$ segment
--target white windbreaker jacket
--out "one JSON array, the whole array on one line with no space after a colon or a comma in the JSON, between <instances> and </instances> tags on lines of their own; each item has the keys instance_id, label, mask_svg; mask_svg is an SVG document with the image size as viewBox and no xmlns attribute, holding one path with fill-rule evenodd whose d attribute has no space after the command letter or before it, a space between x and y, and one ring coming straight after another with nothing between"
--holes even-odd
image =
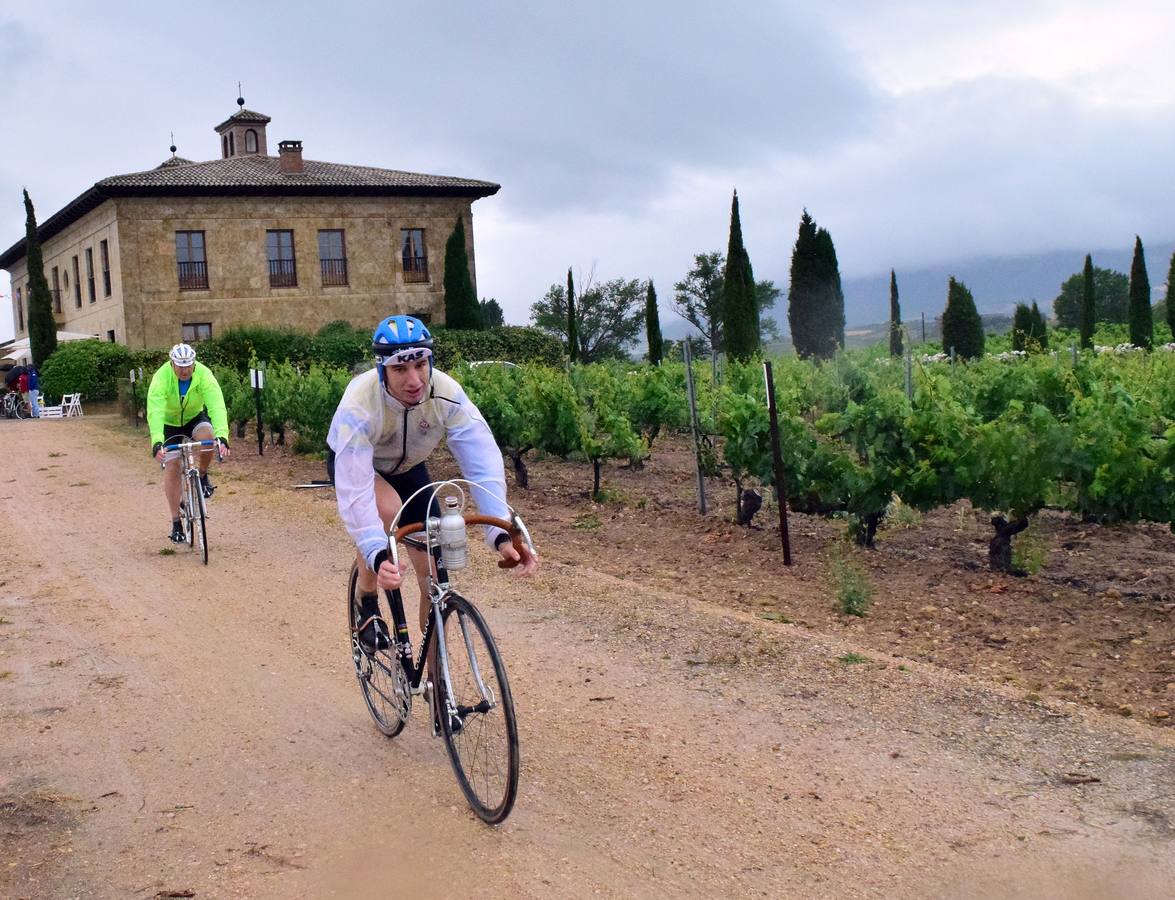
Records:
<instances>
[{"instance_id":1,"label":"white windbreaker jacket","mask_svg":"<svg viewBox=\"0 0 1175 900\"><path fill-rule=\"evenodd\" d=\"M346 528L370 568L378 551L387 548L387 536L378 513L374 489L374 473L401 474L427 458L444 437L465 478L489 489L492 493L462 485L482 514L508 519L503 459L487 423L455 379L434 368L426 398L414 407L407 407L384 390L377 367L356 377L349 384L333 418L326 442L335 453L335 486L339 512ZM485 541L491 546L501 530L488 527Z\"/></svg>"}]
</instances>

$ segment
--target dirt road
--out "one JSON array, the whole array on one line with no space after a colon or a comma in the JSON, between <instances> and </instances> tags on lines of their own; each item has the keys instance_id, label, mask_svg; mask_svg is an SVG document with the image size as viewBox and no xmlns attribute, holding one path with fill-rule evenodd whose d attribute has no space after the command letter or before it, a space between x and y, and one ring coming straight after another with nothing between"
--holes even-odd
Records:
<instances>
[{"instance_id":1,"label":"dirt road","mask_svg":"<svg viewBox=\"0 0 1175 900\"><path fill-rule=\"evenodd\" d=\"M0 490L0 897L242 897L533 897L1159 897L1175 895L1175 734L1064 704L1026 701L987 683L897 658L870 659L834 638L640 587L578 564L535 534L546 561L541 577L528 581L501 574L484 553L463 585L485 611L504 651L518 710L524 764L518 805L504 827L488 829L470 814L420 707L405 734L390 742L371 726L350 668L342 596L351 552L329 498L270 487L225 464L211 508L211 565L203 568L186 549L164 556L166 521L159 479L142 439L109 417L0 424L5 455Z\"/></svg>"}]
</instances>

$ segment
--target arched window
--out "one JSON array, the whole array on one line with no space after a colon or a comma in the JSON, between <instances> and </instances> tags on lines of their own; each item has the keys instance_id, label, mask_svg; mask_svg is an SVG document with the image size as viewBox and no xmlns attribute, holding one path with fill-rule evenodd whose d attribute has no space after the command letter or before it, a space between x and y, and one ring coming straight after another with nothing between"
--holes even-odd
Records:
<instances>
[{"instance_id":1,"label":"arched window","mask_svg":"<svg viewBox=\"0 0 1175 900\"><path fill-rule=\"evenodd\" d=\"M256 153L258 150L257 134L255 130L250 129L245 132L245 148L247 153Z\"/></svg>"},{"instance_id":2,"label":"arched window","mask_svg":"<svg viewBox=\"0 0 1175 900\"><path fill-rule=\"evenodd\" d=\"M228 158L229 154L228 145L228 136L224 135L222 138L222 149L224 158Z\"/></svg>"},{"instance_id":3,"label":"arched window","mask_svg":"<svg viewBox=\"0 0 1175 900\"><path fill-rule=\"evenodd\" d=\"M229 144L229 156L235 155L235 141L233 132L229 132L228 136Z\"/></svg>"}]
</instances>

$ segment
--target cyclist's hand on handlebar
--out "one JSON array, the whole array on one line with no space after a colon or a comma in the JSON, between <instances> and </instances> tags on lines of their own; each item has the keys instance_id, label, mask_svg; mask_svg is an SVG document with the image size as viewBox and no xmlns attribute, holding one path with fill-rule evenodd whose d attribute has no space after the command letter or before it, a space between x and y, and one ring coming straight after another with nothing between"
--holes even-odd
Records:
<instances>
[{"instance_id":1,"label":"cyclist's hand on handlebar","mask_svg":"<svg viewBox=\"0 0 1175 900\"><path fill-rule=\"evenodd\" d=\"M515 573L521 575L531 575L537 571L539 563L538 555L523 541L522 546L522 552L521 556L510 541L503 541L499 548L499 553L505 561L518 563L514 568Z\"/></svg>"},{"instance_id":2,"label":"cyclist's hand on handlebar","mask_svg":"<svg viewBox=\"0 0 1175 900\"><path fill-rule=\"evenodd\" d=\"M166 451L164 447L161 443L157 443L153 451L154 458L162 465L164 464L166 457Z\"/></svg>"},{"instance_id":3,"label":"cyclist's hand on handlebar","mask_svg":"<svg viewBox=\"0 0 1175 900\"><path fill-rule=\"evenodd\" d=\"M217 438L218 449L220 458L222 461L230 457L230 449L228 444L223 438Z\"/></svg>"},{"instance_id":4,"label":"cyclist's hand on handlebar","mask_svg":"<svg viewBox=\"0 0 1175 900\"><path fill-rule=\"evenodd\" d=\"M376 572L378 587L385 590L393 590L400 587L407 567L407 562L400 562L398 569L390 560L384 559Z\"/></svg>"}]
</instances>

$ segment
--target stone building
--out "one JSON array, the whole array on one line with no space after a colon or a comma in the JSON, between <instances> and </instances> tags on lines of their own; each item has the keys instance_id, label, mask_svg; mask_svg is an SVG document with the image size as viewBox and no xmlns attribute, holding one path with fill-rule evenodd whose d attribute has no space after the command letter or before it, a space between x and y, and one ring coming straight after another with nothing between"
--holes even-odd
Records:
<instances>
[{"instance_id":1,"label":"stone building","mask_svg":"<svg viewBox=\"0 0 1175 900\"><path fill-rule=\"evenodd\" d=\"M38 225L58 330L90 333L134 347L164 347L181 340L199 341L240 325L261 324L313 331L339 318L365 328L388 314L406 312L442 324L444 247L459 217L463 217L471 274L476 286L471 203L499 191L497 183L303 159L301 140L280 140L277 156L268 156L267 116L246 109L238 97L239 111L215 127L222 158L198 163L174 155L152 170L104 178ZM10 272L15 338L27 337L28 277L24 238L0 255L0 267Z\"/></svg>"}]
</instances>

